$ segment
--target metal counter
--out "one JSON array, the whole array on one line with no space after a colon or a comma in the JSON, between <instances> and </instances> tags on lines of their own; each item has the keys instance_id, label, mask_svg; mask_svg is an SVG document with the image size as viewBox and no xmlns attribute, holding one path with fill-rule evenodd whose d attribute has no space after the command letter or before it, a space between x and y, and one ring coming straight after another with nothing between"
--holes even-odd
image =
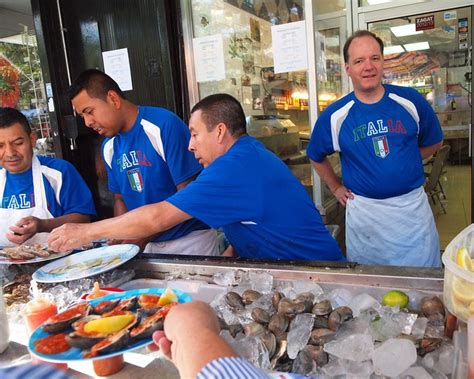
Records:
<instances>
[{"instance_id":1,"label":"metal counter","mask_svg":"<svg viewBox=\"0 0 474 379\"><path fill-rule=\"evenodd\" d=\"M164 279L171 277L178 279L196 279L211 282L214 274L221 271L230 270L265 271L271 274L276 281L308 280L332 287L337 286L367 287L415 290L442 293L443 289L443 270L422 268L386 266L369 266L347 263L312 261L301 262L289 261L264 261L200 256L195 258L149 254L140 254L133 260L127 263L125 267L135 269L135 278L147 278Z\"/></svg>"}]
</instances>

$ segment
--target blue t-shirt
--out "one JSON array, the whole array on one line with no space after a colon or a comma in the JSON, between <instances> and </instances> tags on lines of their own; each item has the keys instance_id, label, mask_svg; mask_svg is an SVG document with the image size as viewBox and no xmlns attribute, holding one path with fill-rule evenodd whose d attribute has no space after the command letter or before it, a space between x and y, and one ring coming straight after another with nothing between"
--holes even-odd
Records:
<instances>
[{"instance_id":1,"label":"blue t-shirt","mask_svg":"<svg viewBox=\"0 0 474 379\"><path fill-rule=\"evenodd\" d=\"M443 137L439 122L429 103L414 89L384 84L385 92L383 98L375 104L366 104L359 101L353 92L329 106L319 117L313 130L310 142L307 149L307 154L313 161L322 162L326 156L339 150L341 160L342 174L344 185L355 193L369 198L382 199L402 195L423 185L425 179L419 147L425 147L441 142Z\"/></svg>"},{"instance_id":2,"label":"blue t-shirt","mask_svg":"<svg viewBox=\"0 0 474 379\"><path fill-rule=\"evenodd\" d=\"M217 159L203 171L196 180L167 200L182 211L205 222L213 227L222 227L226 236L239 255L243 257L272 259L276 258L302 260L343 260L342 254L336 242L328 233L314 204L301 184L281 160L267 149L253 137L245 136L238 139L227 153Z\"/></svg>"},{"instance_id":3,"label":"blue t-shirt","mask_svg":"<svg viewBox=\"0 0 474 379\"><path fill-rule=\"evenodd\" d=\"M177 192L176 186L200 172L202 167L188 150L190 135L187 126L174 114L166 109L140 106L136 122L129 131L121 133L114 137L103 140L102 151L108 174L108 185L111 192L121 194L128 211L144 205L161 202ZM192 219L178 225L159 235L154 241L167 241L182 237L196 230L210 229L199 220Z\"/></svg>"},{"instance_id":4,"label":"blue t-shirt","mask_svg":"<svg viewBox=\"0 0 474 379\"><path fill-rule=\"evenodd\" d=\"M38 156L42 173L45 189L48 208L53 217L57 217L69 214L76 213L88 215L94 215L96 214L91 192L82 178L74 166L65 160L42 156ZM31 168L27 171L16 174L6 173L6 185L3 196L2 203L2 208L19 209L27 209L35 206L34 190L32 170Z\"/></svg>"}]
</instances>

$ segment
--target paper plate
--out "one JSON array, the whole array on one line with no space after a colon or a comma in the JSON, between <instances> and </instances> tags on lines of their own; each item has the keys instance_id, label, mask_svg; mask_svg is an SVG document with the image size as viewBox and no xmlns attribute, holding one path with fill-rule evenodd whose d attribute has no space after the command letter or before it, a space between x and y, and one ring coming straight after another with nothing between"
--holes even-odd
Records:
<instances>
[{"instance_id":1,"label":"paper plate","mask_svg":"<svg viewBox=\"0 0 474 379\"><path fill-rule=\"evenodd\" d=\"M34 343L39 339L50 336L51 334L44 332L42 326L40 326L35 330L31 336L28 344L28 348L31 354L45 361L56 362L83 361L101 359L111 357L149 345L153 340L150 338L141 340L132 344L128 345L122 349L112 353L104 354L91 358L84 358L83 356L84 350L76 348L70 348L67 352L56 354L41 354L36 351ZM149 289L142 289L127 291L109 295L89 301L90 305L94 305L103 301L115 299L119 298L123 299L144 294L156 294L160 295L166 290L163 288L153 288ZM189 295L177 290L174 290L178 298L178 303L184 303L189 302L193 299ZM72 332L72 328L63 333L67 333Z\"/></svg>"},{"instance_id":2,"label":"paper plate","mask_svg":"<svg viewBox=\"0 0 474 379\"><path fill-rule=\"evenodd\" d=\"M135 256L139 251L139 247L131 244L123 244L119 245L106 246L80 252L45 265L33 273L32 278L38 282L51 283L61 282L80 279L102 273L121 265Z\"/></svg>"},{"instance_id":3,"label":"paper plate","mask_svg":"<svg viewBox=\"0 0 474 379\"><path fill-rule=\"evenodd\" d=\"M2 255L1 250L3 250L3 247L0 247L0 265L13 264L29 264L42 262L61 258L72 253L72 250L62 253L51 253L51 255L47 257L38 257L31 259L24 259L20 260L16 259L12 259L4 255Z\"/></svg>"}]
</instances>

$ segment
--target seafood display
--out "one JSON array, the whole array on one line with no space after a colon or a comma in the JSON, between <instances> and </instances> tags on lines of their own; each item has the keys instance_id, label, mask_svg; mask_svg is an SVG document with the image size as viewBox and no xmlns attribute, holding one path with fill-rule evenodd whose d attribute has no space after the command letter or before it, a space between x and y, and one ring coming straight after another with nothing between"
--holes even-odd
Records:
<instances>
[{"instance_id":1,"label":"seafood display","mask_svg":"<svg viewBox=\"0 0 474 379\"><path fill-rule=\"evenodd\" d=\"M345 301L325 292L315 283L312 291L298 293L289 288L285 289L286 296L279 288L263 293L250 289L237 288L227 293L212 303L221 323L221 334L237 352L262 369L328 377L332 377L349 372L365 377L372 375L398 376L417 362L433 361L432 355L452 355L454 349L451 341L444 336L445 309L441 300L435 296L427 296L413 304L409 303L403 309L398 306L385 306L378 300L367 294L361 294ZM390 346L392 356L400 356L400 362L390 364L383 358ZM418 368L429 372L434 369L427 364ZM399 348L404 354L398 354Z\"/></svg>"},{"instance_id":2,"label":"seafood display","mask_svg":"<svg viewBox=\"0 0 474 379\"><path fill-rule=\"evenodd\" d=\"M49 249L45 246L40 244L34 244L32 245L21 245L13 247L3 247L0 251L0 263L7 263L11 264L20 263L31 263L43 261L58 258L70 253L57 253Z\"/></svg>"},{"instance_id":3,"label":"seafood display","mask_svg":"<svg viewBox=\"0 0 474 379\"><path fill-rule=\"evenodd\" d=\"M170 302L153 307L153 312L148 308L144 310L141 306L144 299L148 299L152 296L159 299L163 293L162 289L148 289L131 291L114 294L87 302L82 302L72 306L48 319L33 334L30 341L29 347L33 354L53 360L72 360L102 357L139 347L151 342L152 333L163 328L164 319L169 311L178 302ZM180 297L175 295L176 301L183 302L190 301L190 296L180 293ZM61 341L60 351L54 347L51 341Z\"/></svg>"}]
</instances>

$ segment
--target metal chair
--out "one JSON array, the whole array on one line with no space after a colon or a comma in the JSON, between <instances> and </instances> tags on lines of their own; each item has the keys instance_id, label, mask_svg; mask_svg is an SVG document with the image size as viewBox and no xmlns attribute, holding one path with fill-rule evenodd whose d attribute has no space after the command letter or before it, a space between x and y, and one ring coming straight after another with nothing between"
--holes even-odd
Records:
<instances>
[{"instance_id":1,"label":"metal chair","mask_svg":"<svg viewBox=\"0 0 474 379\"><path fill-rule=\"evenodd\" d=\"M434 157L431 171L427 175L427 179L425 183L425 190L427 194L431 199L434 206L436 203L435 199L437 199L442 209L443 213L447 214L445 207L441 201L440 194L446 200L446 195L440 183L440 179L444 171L443 170L450 151L450 145L443 145Z\"/></svg>"}]
</instances>

